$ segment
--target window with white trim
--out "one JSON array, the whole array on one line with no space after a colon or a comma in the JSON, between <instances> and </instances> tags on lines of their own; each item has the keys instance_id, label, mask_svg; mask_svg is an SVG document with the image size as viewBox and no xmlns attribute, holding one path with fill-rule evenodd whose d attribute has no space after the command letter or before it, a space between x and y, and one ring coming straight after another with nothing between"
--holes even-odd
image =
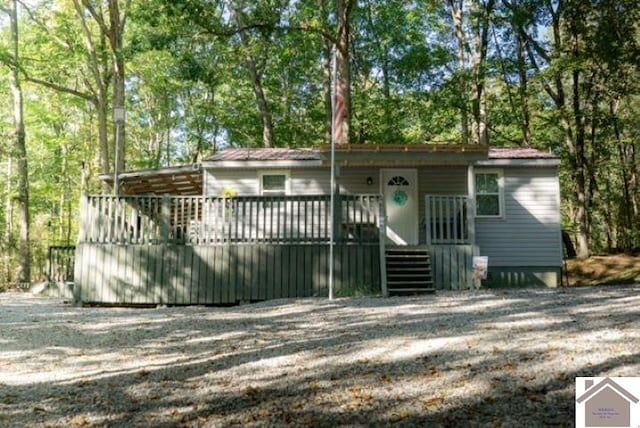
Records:
<instances>
[{"instance_id":1,"label":"window with white trim","mask_svg":"<svg viewBox=\"0 0 640 428\"><path fill-rule=\"evenodd\" d=\"M289 176L288 172L278 171L272 171L268 172L262 172L259 174L260 182L260 194L266 196L276 196L287 195L289 192Z\"/></svg>"},{"instance_id":2,"label":"window with white trim","mask_svg":"<svg viewBox=\"0 0 640 428\"><path fill-rule=\"evenodd\" d=\"M504 214L504 194L503 175L501 170L476 170L475 175L475 195L476 217L502 217Z\"/></svg>"}]
</instances>

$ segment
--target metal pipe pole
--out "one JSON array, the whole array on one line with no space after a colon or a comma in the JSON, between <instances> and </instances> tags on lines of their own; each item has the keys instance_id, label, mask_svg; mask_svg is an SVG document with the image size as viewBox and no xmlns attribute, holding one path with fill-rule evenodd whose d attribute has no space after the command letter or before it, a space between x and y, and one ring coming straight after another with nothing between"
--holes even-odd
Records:
<instances>
[{"instance_id":1,"label":"metal pipe pole","mask_svg":"<svg viewBox=\"0 0 640 428\"><path fill-rule=\"evenodd\" d=\"M118 197L119 191L119 170L118 166L119 162L119 149L123 143L121 140L121 129L124 123L125 119L125 110L123 106L119 106L114 108L113 114L116 128L115 142L114 167L114 195Z\"/></svg>"},{"instance_id":2,"label":"metal pipe pole","mask_svg":"<svg viewBox=\"0 0 640 428\"><path fill-rule=\"evenodd\" d=\"M119 158L118 153L119 141L119 131L118 133L119 124L120 123L116 122L116 132L115 143L114 166L114 184L113 188L114 196L118 196L118 164Z\"/></svg>"},{"instance_id":3,"label":"metal pipe pole","mask_svg":"<svg viewBox=\"0 0 640 428\"><path fill-rule=\"evenodd\" d=\"M335 174L335 148L336 118L336 82L337 66L335 44L332 50L332 85L331 90L332 94L331 101L332 112L331 131L331 152L330 169L331 173L330 186L330 229L329 252L329 300L333 300L334 296L334 251L335 229L335 189L336 185Z\"/></svg>"}]
</instances>

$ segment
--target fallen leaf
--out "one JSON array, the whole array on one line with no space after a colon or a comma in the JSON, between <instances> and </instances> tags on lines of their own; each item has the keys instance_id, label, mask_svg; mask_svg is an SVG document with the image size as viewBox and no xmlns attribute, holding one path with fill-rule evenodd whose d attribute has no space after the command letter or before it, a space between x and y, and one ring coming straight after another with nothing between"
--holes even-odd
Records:
<instances>
[{"instance_id":1,"label":"fallen leaf","mask_svg":"<svg viewBox=\"0 0 640 428\"><path fill-rule=\"evenodd\" d=\"M440 406L443 402L443 397L439 396L437 396L423 401L423 405L428 409L431 410Z\"/></svg>"},{"instance_id":2,"label":"fallen leaf","mask_svg":"<svg viewBox=\"0 0 640 428\"><path fill-rule=\"evenodd\" d=\"M516 370L518 366L516 363L513 362L509 362L505 364L501 367L505 370Z\"/></svg>"},{"instance_id":3,"label":"fallen leaf","mask_svg":"<svg viewBox=\"0 0 640 428\"><path fill-rule=\"evenodd\" d=\"M253 399L258 395L260 391L256 388L252 386L248 386L244 391L244 394L250 398Z\"/></svg>"}]
</instances>

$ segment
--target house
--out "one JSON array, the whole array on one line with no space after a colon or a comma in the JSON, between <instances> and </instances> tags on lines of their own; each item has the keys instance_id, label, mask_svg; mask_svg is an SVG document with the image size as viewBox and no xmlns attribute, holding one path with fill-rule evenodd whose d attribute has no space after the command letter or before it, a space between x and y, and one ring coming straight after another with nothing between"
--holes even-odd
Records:
<instances>
[{"instance_id":1,"label":"house","mask_svg":"<svg viewBox=\"0 0 640 428\"><path fill-rule=\"evenodd\" d=\"M76 300L135 303L217 303L324 294L328 285L329 241L335 239L336 288L353 293L356 287L385 294L445 289L461 289L478 286L471 273L473 255L489 256L488 278L483 285L541 285L555 287L560 283L562 265L558 160L554 155L531 149L496 149L478 145L430 144L405 146L383 145L339 145L335 152L337 187L335 206L331 212L330 147L307 149L226 149L203 160L201 164L122 173L118 178L122 195L85 197L76 265ZM113 176L103 176L104 181L113 182Z\"/></svg>"},{"instance_id":2,"label":"house","mask_svg":"<svg viewBox=\"0 0 640 428\"><path fill-rule=\"evenodd\" d=\"M585 380L585 391L577 400L578 405L584 403L584 416L585 426L590 427L629 427L631 424L631 403L638 403L638 399L610 378L606 378L594 385L594 381L590 379Z\"/></svg>"}]
</instances>

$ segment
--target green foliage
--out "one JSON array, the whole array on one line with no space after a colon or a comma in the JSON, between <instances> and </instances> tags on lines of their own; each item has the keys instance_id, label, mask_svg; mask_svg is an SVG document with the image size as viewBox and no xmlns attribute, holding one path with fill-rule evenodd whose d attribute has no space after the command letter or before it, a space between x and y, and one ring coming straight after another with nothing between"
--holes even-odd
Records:
<instances>
[{"instance_id":1,"label":"green foliage","mask_svg":"<svg viewBox=\"0 0 640 428\"><path fill-rule=\"evenodd\" d=\"M338 288L335 292L335 297L339 298L346 297L363 297L380 296L381 294L380 289L377 290L369 284L359 284L354 286L348 287L344 287Z\"/></svg>"}]
</instances>

